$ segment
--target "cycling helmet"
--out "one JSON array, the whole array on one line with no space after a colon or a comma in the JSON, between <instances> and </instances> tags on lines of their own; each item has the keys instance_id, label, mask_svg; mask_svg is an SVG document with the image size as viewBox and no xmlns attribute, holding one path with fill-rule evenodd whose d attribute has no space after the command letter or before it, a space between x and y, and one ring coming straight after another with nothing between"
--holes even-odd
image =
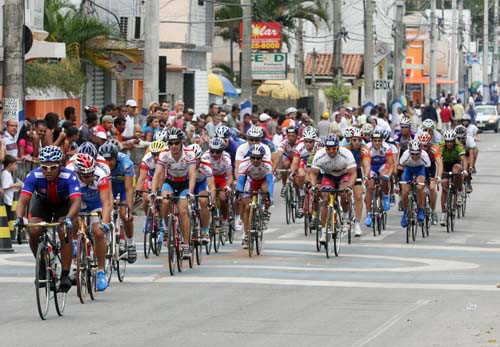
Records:
<instances>
[{"instance_id":1,"label":"cycling helmet","mask_svg":"<svg viewBox=\"0 0 500 347\"><path fill-rule=\"evenodd\" d=\"M181 130L174 128L172 128L168 133L166 141L177 140L183 140L185 136L184 132L181 131Z\"/></svg>"},{"instance_id":2,"label":"cycling helmet","mask_svg":"<svg viewBox=\"0 0 500 347\"><path fill-rule=\"evenodd\" d=\"M421 144L419 140L418 139L414 139L409 142L409 148L410 154L420 154L421 152L420 144L421 146Z\"/></svg>"},{"instance_id":3,"label":"cycling helmet","mask_svg":"<svg viewBox=\"0 0 500 347\"><path fill-rule=\"evenodd\" d=\"M223 125L223 126L218 127L215 132L215 137L222 138L226 139L230 137L230 128L226 126Z\"/></svg>"},{"instance_id":4,"label":"cycling helmet","mask_svg":"<svg viewBox=\"0 0 500 347\"><path fill-rule=\"evenodd\" d=\"M94 145L93 143L87 141L87 142L82 143L78 148L77 151L79 153L86 154L92 157L92 158L96 158L97 156L97 149Z\"/></svg>"},{"instance_id":5,"label":"cycling helmet","mask_svg":"<svg viewBox=\"0 0 500 347\"><path fill-rule=\"evenodd\" d=\"M434 129L435 125L435 122L431 119L427 119L423 121L422 125L423 129Z\"/></svg>"},{"instance_id":6,"label":"cycling helmet","mask_svg":"<svg viewBox=\"0 0 500 347\"><path fill-rule=\"evenodd\" d=\"M152 142L151 141L149 148L151 153L158 153L162 151L166 148L165 142L157 140Z\"/></svg>"},{"instance_id":7,"label":"cycling helmet","mask_svg":"<svg viewBox=\"0 0 500 347\"><path fill-rule=\"evenodd\" d=\"M324 139L323 143L325 147L335 147L339 146L339 141L336 135L332 133L331 133L327 135L328 136Z\"/></svg>"},{"instance_id":8,"label":"cycling helmet","mask_svg":"<svg viewBox=\"0 0 500 347\"><path fill-rule=\"evenodd\" d=\"M308 127L304 128L303 135L303 139L306 140L316 140L317 138L317 134L315 129L311 126L306 126Z\"/></svg>"},{"instance_id":9,"label":"cycling helmet","mask_svg":"<svg viewBox=\"0 0 500 347\"><path fill-rule=\"evenodd\" d=\"M104 143L99 149L99 154L106 159L116 158L118 155L118 149L115 145L108 143Z\"/></svg>"},{"instance_id":10,"label":"cycling helmet","mask_svg":"<svg viewBox=\"0 0 500 347\"><path fill-rule=\"evenodd\" d=\"M258 126L253 126L246 132L247 137L252 138L263 138L264 136L264 132L262 127Z\"/></svg>"},{"instance_id":11,"label":"cycling helmet","mask_svg":"<svg viewBox=\"0 0 500 347\"><path fill-rule=\"evenodd\" d=\"M115 139L111 139L105 142L106 143L111 144L116 146L119 150L121 147L121 145L119 141Z\"/></svg>"},{"instance_id":12,"label":"cycling helmet","mask_svg":"<svg viewBox=\"0 0 500 347\"><path fill-rule=\"evenodd\" d=\"M292 113L296 113L297 111L298 110L294 107L290 107L285 110L285 114L287 114L287 115Z\"/></svg>"},{"instance_id":13,"label":"cycling helmet","mask_svg":"<svg viewBox=\"0 0 500 347\"><path fill-rule=\"evenodd\" d=\"M168 137L169 129L164 129L160 131L155 133L153 136L153 140L156 141L161 141L166 142Z\"/></svg>"},{"instance_id":14,"label":"cycling helmet","mask_svg":"<svg viewBox=\"0 0 500 347\"><path fill-rule=\"evenodd\" d=\"M423 132L419 134L418 137L417 137L420 143L426 145L430 143L431 141L431 135L426 132Z\"/></svg>"},{"instance_id":15,"label":"cycling helmet","mask_svg":"<svg viewBox=\"0 0 500 347\"><path fill-rule=\"evenodd\" d=\"M390 131L389 131L386 129L382 129L381 132L382 132L383 140L387 142L390 140L391 135Z\"/></svg>"},{"instance_id":16,"label":"cycling helmet","mask_svg":"<svg viewBox=\"0 0 500 347\"><path fill-rule=\"evenodd\" d=\"M456 134L454 130L448 130L444 132L443 137L444 141L454 141L456 138Z\"/></svg>"},{"instance_id":17,"label":"cycling helmet","mask_svg":"<svg viewBox=\"0 0 500 347\"><path fill-rule=\"evenodd\" d=\"M265 149L263 145L259 144L255 144L250 147L249 152L250 156L256 156L263 157L265 153Z\"/></svg>"},{"instance_id":18,"label":"cycling helmet","mask_svg":"<svg viewBox=\"0 0 500 347\"><path fill-rule=\"evenodd\" d=\"M354 130L354 127L350 126L348 126L344 131L343 136L348 139L352 138Z\"/></svg>"},{"instance_id":19,"label":"cycling helmet","mask_svg":"<svg viewBox=\"0 0 500 347\"><path fill-rule=\"evenodd\" d=\"M383 140L384 136L383 131L379 129L376 129L372 132L371 137L373 139L379 139Z\"/></svg>"},{"instance_id":20,"label":"cycling helmet","mask_svg":"<svg viewBox=\"0 0 500 347\"><path fill-rule=\"evenodd\" d=\"M192 150L193 150L194 153L197 160L198 159L202 157L203 151L201 147L197 144L192 144L187 147Z\"/></svg>"},{"instance_id":21,"label":"cycling helmet","mask_svg":"<svg viewBox=\"0 0 500 347\"><path fill-rule=\"evenodd\" d=\"M400 126L403 127L403 126L410 127L411 125L411 119L405 116L403 116L402 118L401 116L400 122Z\"/></svg>"},{"instance_id":22,"label":"cycling helmet","mask_svg":"<svg viewBox=\"0 0 500 347\"><path fill-rule=\"evenodd\" d=\"M225 147L225 142L222 138L216 137L212 139L209 145L210 149L213 150L223 150Z\"/></svg>"},{"instance_id":23,"label":"cycling helmet","mask_svg":"<svg viewBox=\"0 0 500 347\"><path fill-rule=\"evenodd\" d=\"M457 138L465 138L465 137L467 133L467 129L462 125L457 125L454 130L456 134Z\"/></svg>"},{"instance_id":24,"label":"cycling helmet","mask_svg":"<svg viewBox=\"0 0 500 347\"><path fill-rule=\"evenodd\" d=\"M59 147L53 145L49 145L49 146L44 147L40 150L39 157L38 157L40 162L57 162L61 161L63 153Z\"/></svg>"},{"instance_id":25,"label":"cycling helmet","mask_svg":"<svg viewBox=\"0 0 500 347\"><path fill-rule=\"evenodd\" d=\"M352 138L360 138L362 137L362 133L361 129L354 127L353 129Z\"/></svg>"},{"instance_id":26,"label":"cycling helmet","mask_svg":"<svg viewBox=\"0 0 500 347\"><path fill-rule=\"evenodd\" d=\"M239 130L238 130L235 128L230 128L229 133L230 138L235 139L239 136Z\"/></svg>"},{"instance_id":27,"label":"cycling helmet","mask_svg":"<svg viewBox=\"0 0 500 347\"><path fill-rule=\"evenodd\" d=\"M74 156L73 161L74 159L74 165L76 169L76 172L83 174L89 174L94 172L95 171L96 163L94 159L94 158L87 154L82 153L78 153Z\"/></svg>"},{"instance_id":28,"label":"cycling helmet","mask_svg":"<svg viewBox=\"0 0 500 347\"><path fill-rule=\"evenodd\" d=\"M470 114L464 114L462 118L462 121L471 121L471 117Z\"/></svg>"},{"instance_id":29,"label":"cycling helmet","mask_svg":"<svg viewBox=\"0 0 500 347\"><path fill-rule=\"evenodd\" d=\"M298 135L298 133L299 129L296 127L292 125L291 125L286 128L286 133L289 134L293 133L297 135Z\"/></svg>"},{"instance_id":30,"label":"cycling helmet","mask_svg":"<svg viewBox=\"0 0 500 347\"><path fill-rule=\"evenodd\" d=\"M371 124L368 123L362 126L364 127L361 128L361 132L364 134L372 135L370 134L372 133L374 128L373 127Z\"/></svg>"}]
</instances>

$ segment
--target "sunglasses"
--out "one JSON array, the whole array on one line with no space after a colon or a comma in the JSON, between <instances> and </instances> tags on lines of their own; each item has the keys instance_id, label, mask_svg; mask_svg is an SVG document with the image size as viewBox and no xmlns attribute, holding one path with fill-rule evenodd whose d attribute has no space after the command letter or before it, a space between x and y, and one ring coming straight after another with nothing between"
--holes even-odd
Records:
<instances>
[{"instance_id":1,"label":"sunglasses","mask_svg":"<svg viewBox=\"0 0 500 347\"><path fill-rule=\"evenodd\" d=\"M90 178L94 176L94 173L86 173L88 174L79 173L78 175L82 178Z\"/></svg>"},{"instance_id":2,"label":"sunglasses","mask_svg":"<svg viewBox=\"0 0 500 347\"><path fill-rule=\"evenodd\" d=\"M313 143L316 141L312 140L304 140L304 143Z\"/></svg>"},{"instance_id":3,"label":"sunglasses","mask_svg":"<svg viewBox=\"0 0 500 347\"><path fill-rule=\"evenodd\" d=\"M382 140L380 139L372 139L372 142L382 142Z\"/></svg>"},{"instance_id":4,"label":"sunglasses","mask_svg":"<svg viewBox=\"0 0 500 347\"><path fill-rule=\"evenodd\" d=\"M357 138L353 138L352 137L351 142L360 142L363 140L358 138Z\"/></svg>"},{"instance_id":5,"label":"sunglasses","mask_svg":"<svg viewBox=\"0 0 500 347\"><path fill-rule=\"evenodd\" d=\"M168 145L171 146L178 146L182 143L180 141L176 141L174 142L168 142Z\"/></svg>"},{"instance_id":6,"label":"sunglasses","mask_svg":"<svg viewBox=\"0 0 500 347\"><path fill-rule=\"evenodd\" d=\"M45 171L49 171L56 170L60 167L59 166L58 164L53 164L55 165L41 165L42 170Z\"/></svg>"},{"instance_id":7,"label":"sunglasses","mask_svg":"<svg viewBox=\"0 0 500 347\"><path fill-rule=\"evenodd\" d=\"M220 150L210 150L210 153L215 154L220 154L224 151Z\"/></svg>"},{"instance_id":8,"label":"sunglasses","mask_svg":"<svg viewBox=\"0 0 500 347\"><path fill-rule=\"evenodd\" d=\"M260 142L261 140L257 138L250 138L249 137L248 142Z\"/></svg>"},{"instance_id":9,"label":"sunglasses","mask_svg":"<svg viewBox=\"0 0 500 347\"><path fill-rule=\"evenodd\" d=\"M250 160L255 161L261 160L262 158L263 157L258 157L252 156L251 155Z\"/></svg>"}]
</instances>

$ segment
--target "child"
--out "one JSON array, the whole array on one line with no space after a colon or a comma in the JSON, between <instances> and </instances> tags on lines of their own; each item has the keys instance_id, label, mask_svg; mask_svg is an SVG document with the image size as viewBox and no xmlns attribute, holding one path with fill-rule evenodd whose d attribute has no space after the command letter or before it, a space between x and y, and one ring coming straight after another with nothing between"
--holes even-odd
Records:
<instances>
[{"instance_id":1,"label":"child","mask_svg":"<svg viewBox=\"0 0 500 347\"><path fill-rule=\"evenodd\" d=\"M15 214L11 207L12 207L14 195L14 192L18 190L22 187L22 182L14 183L12 173L17 170L17 158L10 155L7 155L3 163L5 168L1 174L1 181L2 185L1 187L4 191L3 199L7 212L7 216L9 221L15 220Z\"/></svg>"}]
</instances>

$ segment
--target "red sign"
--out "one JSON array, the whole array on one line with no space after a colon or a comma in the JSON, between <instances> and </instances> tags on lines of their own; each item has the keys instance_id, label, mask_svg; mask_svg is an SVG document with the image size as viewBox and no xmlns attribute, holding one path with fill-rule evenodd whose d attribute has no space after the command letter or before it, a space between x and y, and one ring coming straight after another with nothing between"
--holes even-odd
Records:
<instances>
[{"instance_id":1,"label":"red sign","mask_svg":"<svg viewBox=\"0 0 500 347\"><path fill-rule=\"evenodd\" d=\"M278 22L252 22L252 50L280 50L282 45L281 24ZM242 45L243 29L242 24L240 21L240 49Z\"/></svg>"}]
</instances>

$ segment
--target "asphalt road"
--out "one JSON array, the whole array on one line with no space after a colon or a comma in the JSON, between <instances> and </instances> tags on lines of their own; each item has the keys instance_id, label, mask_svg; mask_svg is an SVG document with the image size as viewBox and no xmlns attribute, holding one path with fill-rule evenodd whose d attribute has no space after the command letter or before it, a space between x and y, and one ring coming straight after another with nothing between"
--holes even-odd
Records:
<instances>
[{"instance_id":1,"label":"asphalt road","mask_svg":"<svg viewBox=\"0 0 500 347\"><path fill-rule=\"evenodd\" d=\"M26 246L15 246L17 253L0 255L0 344L4 346L38 346L51 344L77 346L103 345L112 346L147 345L216 346L353 346L500 346L500 289L495 288L500 279L500 236L497 217L500 192L500 134L482 134L478 172L465 219L458 220L455 233L449 234L439 226L432 226L430 237L406 245L404 232L399 226L400 213L393 209L390 213L387 231L375 238L367 231L350 245L343 244L339 258L326 259L325 254L316 252L314 238L303 234L301 221L291 225L284 224L283 200L277 196L269 229L265 235L263 255L249 259L247 252L239 249L239 242L223 247L220 253L204 257L201 265L170 277L165 254L146 260L140 253L137 263L128 267L125 281L119 284L115 274L109 288L103 293L99 293L97 301L81 305L76 296L76 290L71 290L64 317L58 317L52 307L47 321L43 322L38 318L33 282L34 262ZM137 241L141 238L142 218L136 218Z\"/></svg>"}]
</instances>

